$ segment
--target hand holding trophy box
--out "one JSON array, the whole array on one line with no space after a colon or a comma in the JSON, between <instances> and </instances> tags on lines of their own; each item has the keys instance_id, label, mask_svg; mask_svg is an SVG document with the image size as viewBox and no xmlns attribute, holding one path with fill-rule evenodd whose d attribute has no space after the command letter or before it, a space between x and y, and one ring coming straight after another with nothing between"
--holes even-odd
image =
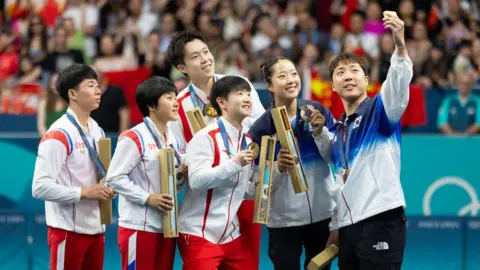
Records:
<instances>
[{"instance_id":1,"label":"hand holding trophy box","mask_svg":"<svg viewBox=\"0 0 480 270\"><path fill-rule=\"evenodd\" d=\"M300 153L297 140L296 139L291 125L289 119L285 106L274 108L271 111L275 126L278 138L282 147L283 148L288 150L293 156L295 160L295 166L289 170L290 177L292 182L295 193L302 193L308 190L308 184L305 175L301 160Z\"/></svg>"},{"instance_id":2,"label":"hand holding trophy box","mask_svg":"<svg viewBox=\"0 0 480 270\"><path fill-rule=\"evenodd\" d=\"M316 256L311 260L307 267L308 270L315 270L322 269L329 264L338 256L338 248L337 246L332 244Z\"/></svg>"},{"instance_id":3,"label":"hand holding trophy box","mask_svg":"<svg viewBox=\"0 0 480 270\"><path fill-rule=\"evenodd\" d=\"M193 109L187 111L186 113L188 121L190 124L192 128L193 134L197 133L197 132L207 126L203 115L201 111L198 107L194 107Z\"/></svg>"},{"instance_id":4,"label":"hand holding trophy box","mask_svg":"<svg viewBox=\"0 0 480 270\"><path fill-rule=\"evenodd\" d=\"M100 138L98 143L99 147L99 158L105 170L108 171L111 159L111 138ZM101 224L111 224L112 220L112 198L107 200L103 200L99 201L99 205L100 213ZM103 177L99 174L98 181L100 184Z\"/></svg>"},{"instance_id":5,"label":"hand holding trophy box","mask_svg":"<svg viewBox=\"0 0 480 270\"><path fill-rule=\"evenodd\" d=\"M160 165L160 181L161 189L162 193L166 193L173 198L173 210L163 215L163 231L164 237L169 238L174 238L179 236L178 227L178 207L176 171L175 164L175 153L173 148L161 148L158 153Z\"/></svg>"},{"instance_id":6,"label":"hand holding trophy box","mask_svg":"<svg viewBox=\"0 0 480 270\"><path fill-rule=\"evenodd\" d=\"M268 220L270 205L270 199L271 183L273 174L274 158L276 143L276 138L273 136L262 136L260 151L260 155L258 177L258 183L256 189L256 193L254 213L254 218L253 222L261 224L268 224Z\"/></svg>"}]
</instances>

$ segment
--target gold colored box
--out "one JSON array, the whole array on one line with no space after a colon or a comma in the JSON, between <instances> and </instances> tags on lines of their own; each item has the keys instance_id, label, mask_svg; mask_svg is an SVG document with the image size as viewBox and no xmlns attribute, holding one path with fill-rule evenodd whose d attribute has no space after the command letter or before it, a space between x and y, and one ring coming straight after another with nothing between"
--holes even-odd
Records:
<instances>
[{"instance_id":1,"label":"gold colored box","mask_svg":"<svg viewBox=\"0 0 480 270\"><path fill-rule=\"evenodd\" d=\"M164 148L160 149L158 153L160 165L160 180L161 192L170 195L173 199L173 210L163 215L163 231L164 237L169 238L174 238L179 236L178 227L178 204L176 179L175 156L174 149L170 148Z\"/></svg>"},{"instance_id":2,"label":"gold colored box","mask_svg":"<svg viewBox=\"0 0 480 270\"><path fill-rule=\"evenodd\" d=\"M271 111L275 126L277 134L278 139L282 147L283 148L289 150L290 154L294 156L295 162L295 166L289 170L289 174L292 182L295 193L302 193L308 191L308 184L305 175L301 159L298 143L296 139L291 125L289 119L285 106L274 108Z\"/></svg>"},{"instance_id":3,"label":"gold colored box","mask_svg":"<svg viewBox=\"0 0 480 270\"><path fill-rule=\"evenodd\" d=\"M256 193L254 213L254 218L253 222L261 224L268 224L269 211L270 207L270 195L271 191L272 179L274 167L274 159L276 144L277 139L273 136L262 136L260 153L259 160L258 183L256 189Z\"/></svg>"},{"instance_id":4,"label":"gold colored box","mask_svg":"<svg viewBox=\"0 0 480 270\"><path fill-rule=\"evenodd\" d=\"M315 270L322 269L332 261L338 256L338 248L337 246L332 244L316 256L311 260L307 267L308 270Z\"/></svg>"},{"instance_id":5,"label":"gold colored box","mask_svg":"<svg viewBox=\"0 0 480 270\"><path fill-rule=\"evenodd\" d=\"M201 111L198 107L194 107L193 109L187 111L186 113L188 121L192 129L193 133L194 134L198 132L200 130L206 127L206 124L205 119Z\"/></svg>"},{"instance_id":6,"label":"gold colored box","mask_svg":"<svg viewBox=\"0 0 480 270\"><path fill-rule=\"evenodd\" d=\"M99 149L99 159L103 166L106 172L108 170L110 165L111 157L111 138L100 138L98 143ZM99 201L99 205L101 224L112 224L112 198L107 200L103 200ZM100 182L104 176L99 175L98 181Z\"/></svg>"}]
</instances>

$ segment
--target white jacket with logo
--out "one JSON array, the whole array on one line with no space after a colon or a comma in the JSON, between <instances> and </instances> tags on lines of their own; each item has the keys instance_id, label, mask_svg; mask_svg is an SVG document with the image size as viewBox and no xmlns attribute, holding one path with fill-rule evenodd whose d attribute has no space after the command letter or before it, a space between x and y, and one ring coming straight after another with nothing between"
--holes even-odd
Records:
<instances>
[{"instance_id":1,"label":"white jacket with logo","mask_svg":"<svg viewBox=\"0 0 480 270\"><path fill-rule=\"evenodd\" d=\"M241 148L241 142L242 136L239 131L222 118L229 137L229 145L232 157L228 155L217 123L214 123L199 131L187 145L186 161L189 172L189 178L184 199L180 208L179 224L181 233L194 235L203 238L212 243L221 244L229 242L240 236L239 225L237 213L246 193L252 194L254 190L254 165L239 166L234 160ZM246 137L247 146L251 141L247 133L242 132Z\"/></svg>"},{"instance_id":2,"label":"white jacket with logo","mask_svg":"<svg viewBox=\"0 0 480 270\"><path fill-rule=\"evenodd\" d=\"M163 213L146 205L146 201L150 194L155 194L166 193L166 191L162 191L160 187L160 169L158 153L158 148L154 139L144 122L142 122L131 129L124 132L120 135L118 143L107 174L107 183L119 193L119 203L118 207L119 217L119 226L130 229L151 232L161 233ZM172 133L168 130L167 137L162 136L152 121L148 118L146 118L163 148L173 147L178 152L178 144Z\"/></svg>"},{"instance_id":3,"label":"white jacket with logo","mask_svg":"<svg viewBox=\"0 0 480 270\"><path fill-rule=\"evenodd\" d=\"M413 75L412 62L409 57L401 58L394 54L391 59L391 65L380 93L374 97L365 99L358 107L354 114L348 117L344 116L330 129L331 133L326 133L316 140L319 148L325 148L320 152L327 153L325 158L331 160L334 166L336 179L334 195L337 205L336 209L337 217L335 227L343 227L354 224L373 216L398 207L406 207L404 195L400 180L400 163L401 119L409 100L409 85ZM342 181L346 162L350 172L346 182ZM350 146L345 148L344 140ZM330 147L331 151L324 151Z\"/></svg>"},{"instance_id":4,"label":"white jacket with logo","mask_svg":"<svg viewBox=\"0 0 480 270\"><path fill-rule=\"evenodd\" d=\"M81 189L96 184L98 180L97 168L86 147L78 130L65 115L53 123L41 140L39 145L32 185L32 196L45 202L45 208L46 222L48 226L73 232L92 235L105 232L105 226L100 223L99 201L89 200L80 200ZM88 129L82 127L87 139L92 147L98 151L98 140L105 136L103 131L93 119L88 118ZM78 121L74 112L69 108L67 111Z\"/></svg>"}]
</instances>

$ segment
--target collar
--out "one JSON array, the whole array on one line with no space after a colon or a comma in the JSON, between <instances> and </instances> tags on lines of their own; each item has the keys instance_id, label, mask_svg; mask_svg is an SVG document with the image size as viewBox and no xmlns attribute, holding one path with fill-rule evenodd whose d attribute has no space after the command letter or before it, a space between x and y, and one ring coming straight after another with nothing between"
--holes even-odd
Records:
<instances>
[{"instance_id":1,"label":"collar","mask_svg":"<svg viewBox=\"0 0 480 270\"><path fill-rule=\"evenodd\" d=\"M92 121L93 119L89 116L87 123L88 127L85 127L81 125L75 112L74 112L69 106L65 112L73 116L75 120L82 129L85 132L89 132L89 130L92 126Z\"/></svg>"},{"instance_id":2,"label":"collar","mask_svg":"<svg viewBox=\"0 0 480 270\"><path fill-rule=\"evenodd\" d=\"M244 128L242 126L242 131L239 133L238 129L236 128L225 119L226 118L221 117L220 118L224 124L225 128L230 139L232 144L236 146L239 139L245 132Z\"/></svg>"},{"instance_id":3,"label":"collar","mask_svg":"<svg viewBox=\"0 0 480 270\"><path fill-rule=\"evenodd\" d=\"M342 114L342 115L339 119L336 124L343 124L350 119L353 119L357 117L355 116L362 115L366 112L366 111L368 103L371 99L367 96L360 104L357 108L354 113L347 118L346 113Z\"/></svg>"},{"instance_id":4,"label":"collar","mask_svg":"<svg viewBox=\"0 0 480 270\"><path fill-rule=\"evenodd\" d=\"M154 134L157 138L161 139L161 143L164 138L163 134L160 133L155 124L148 116L146 118L145 116L145 121L148 121L149 126L151 127ZM167 137L169 137L169 133L168 124L167 127L165 134L167 134Z\"/></svg>"},{"instance_id":5,"label":"collar","mask_svg":"<svg viewBox=\"0 0 480 270\"><path fill-rule=\"evenodd\" d=\"M191 85L195 93L200 99L204 104L210 103L209 102L209 100L205 93L194 84L191 81L190 84L186 87L190 88ZM214 84L218 79L218 75L216 74L214 74Z\"/></svg>"}]
</instances>

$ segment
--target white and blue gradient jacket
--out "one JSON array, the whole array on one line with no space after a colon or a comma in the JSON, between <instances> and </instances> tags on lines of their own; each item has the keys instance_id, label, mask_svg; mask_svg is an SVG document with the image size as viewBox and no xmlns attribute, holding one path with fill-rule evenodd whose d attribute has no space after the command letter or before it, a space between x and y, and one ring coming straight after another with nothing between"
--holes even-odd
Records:
<instances>
[{"instance_id":1,"label":"white and blue gradient jacket","mask_svg":"<svg viewBox=\"0 0 480 270\"><path fill-rule=\"evenodd\" d=\"M353 114L348 117L342 116L330 131L331 147L330 156L324 156L333 162L336 179L334 197L337 204L336 210L338 219L336 227L341 228L358 222L383 212L400 207L406 207L404 195L400 181L400 163L401 117L409 102L409 85L413 75L412 62L409 57L400 58L395 53L391 59L391 63L386 80L382 86L381 92L374 97L365 99ZM345 184L343 180L344 171L347 166L351 171ZM328 142L320 144L327 148Z\"/></svg>"},{"instance_id":2,"label":"white and blue gradient jacket","mask_svg":"<svg viewBox=\"0 0 480 270\"><path fill-rule=\"evenodd\" d=\"M307 104L310 104L320 111L326 118L326 127L330 128L334 126L335 120L330 111L317 102L313 101L297 99L297 116L292 122L292 126L299 145L301 158L309 188L308 192L296 194L295 192L288 173L279 173L276 161L278 153L281 148L279 141L277 140L274 171L272 181L270 208L268 227L277 228L306 225L327 219L333 217L334 202L331 198L334 185L334 179L328 164L323 158L317 145L317 141L328 141L328 131L325 127L321 137L317 138L313 138L311 126L305 123L300 116L300 107ZM276 129L271 114L271 107L253 124L249 131L252 140L259 144L261 143L261 137L267 135L271 136L276 134Z\"/></svg>"}]
</instances>

